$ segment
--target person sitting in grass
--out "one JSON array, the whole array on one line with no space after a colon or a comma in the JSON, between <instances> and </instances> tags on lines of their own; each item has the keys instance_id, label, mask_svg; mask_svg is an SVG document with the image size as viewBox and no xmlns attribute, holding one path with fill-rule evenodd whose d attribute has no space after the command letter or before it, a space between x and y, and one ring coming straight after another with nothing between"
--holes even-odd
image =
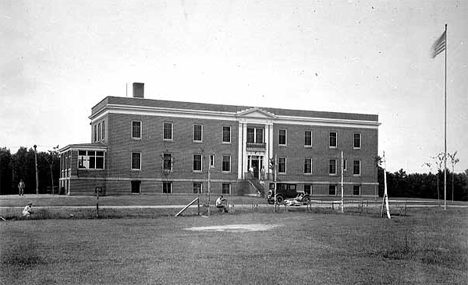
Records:
<instances>
[{"instance_id":1,"label":"person sitting in grass","mask_svg":"<svg viewBox=\"0 0 468 285\"><path fill-rule=\"evenodd\" d=\"M29 202L25 207L22 212L24 218L25 217L29 217L33 214L32 207L32 202Z\"/></svg>"},{"instance_id":2,"label":"person sitting in grass","mask_svg":"<svg viewBox=\"0 0 468 285\"><path fill-rule=\"evenodd\" d=\"M221 195L221 196L217 198L216 203L216 207L222 211L223 212L228 212L227 205L227 199L222 196L224 195Z\"/></svg>"}]
</instances>

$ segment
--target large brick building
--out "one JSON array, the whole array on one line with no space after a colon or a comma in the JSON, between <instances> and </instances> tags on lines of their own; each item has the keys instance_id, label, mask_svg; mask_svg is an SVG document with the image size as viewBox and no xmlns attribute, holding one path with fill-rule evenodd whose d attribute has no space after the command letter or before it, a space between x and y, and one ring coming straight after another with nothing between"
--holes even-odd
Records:
<instances>
[{"instance_id":1,"label":"large brick building","mask_svg":"<svg viewBox=\"0 0 468 285\"><path fill-rule=\"evenodd\" d=\"M91 143L71 144L61 149L61 171L60 184L68 195L93 195L96 187L101 187L106 195L138 193L145 194L167 193L171 194L205 192L210 187L212 193L222 193L235 195L252 194L264 191L272 181L295 184L298 191L308 192L312 195L341 195L341 152L344 158L344 196L378 196L377 169L374 161L378 153L378 116L369 114L340 113L195 103L145 99L143 93L143 84L134 84L134 94L130 97L107 97L93 107L90 117L91 131Z\"/></svg>"}]
</instances>

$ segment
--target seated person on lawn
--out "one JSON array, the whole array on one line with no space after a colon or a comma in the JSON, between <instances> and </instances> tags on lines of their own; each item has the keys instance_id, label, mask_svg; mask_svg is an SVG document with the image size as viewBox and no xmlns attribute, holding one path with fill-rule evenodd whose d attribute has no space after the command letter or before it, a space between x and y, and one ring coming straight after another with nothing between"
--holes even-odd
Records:
<instances>
[{"instance_id":1,"label":"seated person on lawn","mask_svg":"<svg viewBox=\"0 0 468 285\"><path fill-rule=\"evenodd\" d=\"M29 202L25 207L22 212L24 218L25 217L30 217L32 213L33 215L32 206L32 202Z\"/></svg>"},{"instance_id":2,"label":"seated person on lawn","mask_svg":"<svg viewBox=\"0 0 468 285\"><path fill-rule=\"evenodd\" d=\"M223 212L228 212L227 205L227 199L225 198L221 195L216 201L216 207L222 211Z\"/></svg>"}]
</instances>

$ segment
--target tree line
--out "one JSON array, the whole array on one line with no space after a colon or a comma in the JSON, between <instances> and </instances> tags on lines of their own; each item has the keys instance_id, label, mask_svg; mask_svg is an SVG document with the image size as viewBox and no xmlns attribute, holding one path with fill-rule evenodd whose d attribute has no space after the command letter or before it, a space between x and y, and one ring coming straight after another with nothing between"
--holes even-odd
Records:
<instances>
[{"instance_id":1,"label":"tree line","mask_svg":"<svg viewBox=\"0 0 468 285\"><path fill-rule=\"evenodd\" d=\"M9 149L0 147L0 195L13 194L18 194L18 183L22 178L26 185L25 194L32 194L36 193L35 167L35 152L33 148L28 149L24 147L19 148L15 154L11 154ZM402 169L393 173L387 171L387 188L389 197L405 197L443 199L443 171L439 168L438 173L408 174ZM59 190L60 164L60 159L56 147L53 151L43 152L37 152L37 163L39 183L38 190L38 194L51 193L58 194ZM468 169L463 173L453 173L447 170L447 200L451 200L468 201ZM384 170L377 162L378 171L379 195L383 197L384 189ZM382 160L378 156L377 161Z\"/></svg>"},{"instance_id":2,"label":"tree line","mask_svg":"<svg viewBox=\"0 0 468 285\"><path fill-rule=\"evenodd\" d=\"M13 194L18 194L18 185L21 178L26 185L25 194L36 194L35 150L32 148L20 147L16 153L12 154L9 149L0 146L0 195ZM60 170L60 157L55 147L54 150L46 152L37 152L37 160L38 178L39 182L37 191L39 194L52 193L52 188L58 195ZM54 188L51 187L53 183Z\"/></svg>"},{"instance_id":3,"label":"tree line","mask_svg":"<svg viewBox=\"0 0 468 285\"><path fill-rule=\"evenodd\" d=\"M430 198L444 200L444 175L443 170L440 170L436 173L425 173L421 174L417 173L411 174L407 174L403 169L393 173L387 171L387 189L389 197ZM450 172L447 168L447 174L446 195L448 201L454 200L461 201L468 201L468 169L463 173L456 173ZM378 167L379 196L383 197L384 189L384 170L379 165Z\"/></svg>"}]
</instances>

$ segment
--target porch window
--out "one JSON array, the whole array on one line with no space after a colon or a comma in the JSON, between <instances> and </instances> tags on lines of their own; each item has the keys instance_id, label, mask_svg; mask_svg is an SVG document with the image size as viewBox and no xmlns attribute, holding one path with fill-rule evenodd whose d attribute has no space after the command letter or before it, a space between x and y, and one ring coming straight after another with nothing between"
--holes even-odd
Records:
<instances>
[{"instance_id":1,"label":"porch window","mask_svg":"<svg viewBox=\"0 0 468 285\"><path fill-rule=\"evenodd\" d=\"M78 153L78 168L83 169L104 169L104 151L79 150Z\"/></svg>"}]
</instances>

